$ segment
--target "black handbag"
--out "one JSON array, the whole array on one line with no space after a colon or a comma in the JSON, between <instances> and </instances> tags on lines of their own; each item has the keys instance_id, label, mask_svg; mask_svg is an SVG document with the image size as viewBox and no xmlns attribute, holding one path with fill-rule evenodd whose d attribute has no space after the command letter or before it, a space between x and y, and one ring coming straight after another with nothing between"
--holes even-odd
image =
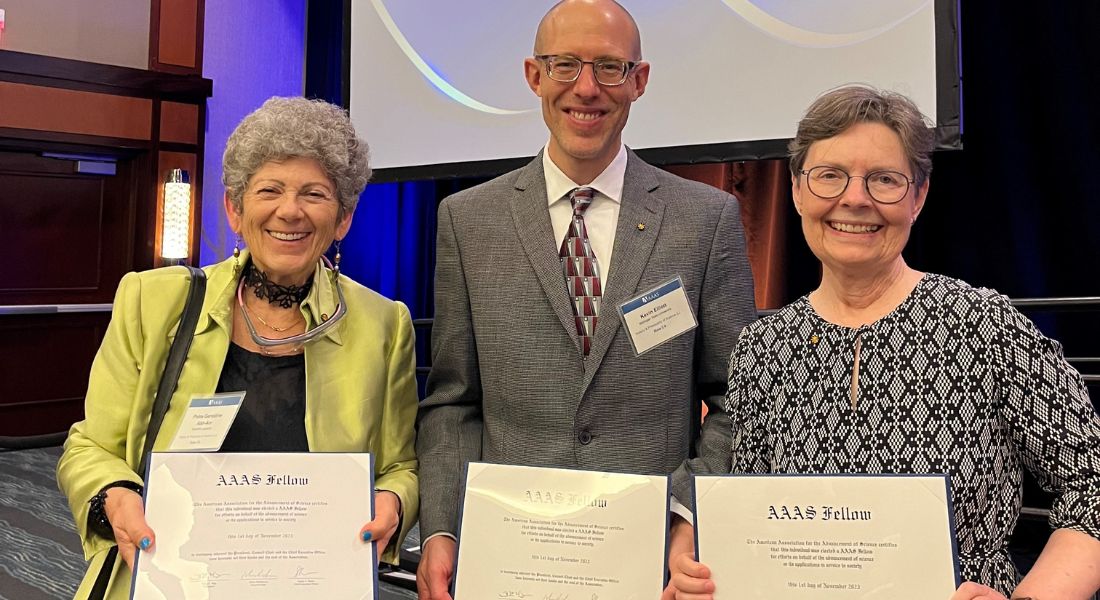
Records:
<instances>
[{"instance_id":1,"label":"black handbag","mask_svg":"<svg viewBox=\"0 0 1100 600\"><path fill-rule=\"evenodd\" d=\"M157 390L143 447L138 473L144 475L150 455L164 417L168 411L170 400L176 389L181 371L187 356L202 307L206 284L205 272L196 267L186 266L190 273L190 286L178 329L169 351L164 370ZM118 545L110 549L89 595L89 600L101 600L105 598L118 553Z\"/></svg>"}]
</instances>

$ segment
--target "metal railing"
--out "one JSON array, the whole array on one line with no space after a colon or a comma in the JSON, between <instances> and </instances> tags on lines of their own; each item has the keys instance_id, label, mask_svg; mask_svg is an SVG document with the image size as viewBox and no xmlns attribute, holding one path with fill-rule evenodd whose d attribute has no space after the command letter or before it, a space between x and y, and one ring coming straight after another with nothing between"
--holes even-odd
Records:
<instances>
[{"instance_id":1,"label":"metal railing","mask_svg":"<svg viewBox=\"0 0 1100 600\"><path fill-rule=\"evenodd\" d=\"M11 315L62 314L83 313L96 313L111 312L112 304L101 304L14 305L0 305L0 316ZM1100 309L1100 297L1087 297L1023 298L1009 300L1012 305L1022 309L1034 309L1038 308L1060 310ZM0 436L0 448L10 448L21 439L25 441L54 440L64 434L49 434L45 436L30 436L23 438ZM1100 364L1100 357L1085 357L1067 357L1066 360L1072 364ZM427 318L413 319L414 327L423 329L432 327L435 319ZM1081 374L1082 379L1087 383L1100 383L1100 374ZM757 311L758 317L768 316L776 313L779 309L763 309ZM430 372L430 366L418 366L415 371L419 374L426 374Z\"/></svg>"},{"instance_id":2,"label":"metal railing","mask_svg":"<svg viewBox=\"0 0 1100 600\"><path fill-rule=\"evenodd\" d=\"M1021 309L1046 308L1061 310L1078 310L1082 308L1095 308L1100 311L1100 297L1055 297L1053 298L1030 298L1010 299L1010 303L1014 306ZM1066 357L1067 362L1074 364L1100 363L1100 357ZM431 329L434 320L430 318L413 319L414 327ZM1100 383L1100 374L1081 374L1082 379L1087 383ZM776 313L781 309L757 309L757 318L770 316ZM430 366L418 366L416 369L417 373L425 374L430 372Z\"/></svg>"},{"instance_id":3,"label":"metal railing","mask_svg":"<svg viewBox=\"0 0 1100 600\"><path fill-rule=\"evenodd\" d=\"M0 305L0 315L36 314L51 313L70 313L111 312L112 306L109 302L100 304L63 304L21 305ZM1010 299L1010 303L1017 308L1036 308L1077 309L1083 307L1095 307L1100 310L1100 296L1088 297L1066 297ZM435 319L429 318L413 319L413 326L418 327L430 327ZM770 316L781 309L759 309L757 313L758 317Z\"/></svg>"},{"instance_id":4,"label":"metal railing","mask_svg":"<svg viewBox=\"0 0 1100 600\"><path fill-rule=\"evenodd\" d=\"M57 313L92 313L109 312L113 309L110 303L103 304L66 304L44 305L8 305L0 306L0 315L54 314Z\"/></svg>"}]
</instances>

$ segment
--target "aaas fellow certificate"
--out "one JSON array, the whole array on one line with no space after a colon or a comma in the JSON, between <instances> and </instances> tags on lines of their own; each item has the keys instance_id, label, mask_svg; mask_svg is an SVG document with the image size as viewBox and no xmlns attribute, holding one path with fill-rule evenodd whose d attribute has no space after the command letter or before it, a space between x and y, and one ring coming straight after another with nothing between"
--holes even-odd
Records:
<instances>
[{"instance_id":1,"label":"aaas fellow certificate","mask_svg":"<svg viewBox=\"0 0 1100 600\"><path fill-rule=\"evenodd\" d=\"M455 586L455 600L537 600L552 599L599 600L650 600L659 597L664 584L665 562L668 525L668 477L618 474L599 472L469 463L461 520Z\"/></svg>"},{"instance_id":2,"label":"aaas fellow certificate","mask_svg":"<svg viewBox=\"0 0 1100 600\"><path fill-rule=\"evenodd\" d=\"M145 488L146 518L157 539L151 552L139 552L132 585L134 599L201 600L260 598L267 600L310 598L372 600L377 594L377 574L374 544L363 543L357 534L373 513L373 459L366 453L152 453Z\"/></svg>"},{"instance_id":3,"label":"aaas fellow certificate","mask_svg":"<svg viewBox=\"0 0 1100 600\"><path fill-rule=\"evenodd\" d=\"M801 599L844 600L884 599L895 600L922 600L951 597L959 583L959 577L948 478L941 475L730 475L695 477L696 534L697 556L710 567L715 585L715 599L765 598L771 600Z\"/></svg>"}]
</instances>

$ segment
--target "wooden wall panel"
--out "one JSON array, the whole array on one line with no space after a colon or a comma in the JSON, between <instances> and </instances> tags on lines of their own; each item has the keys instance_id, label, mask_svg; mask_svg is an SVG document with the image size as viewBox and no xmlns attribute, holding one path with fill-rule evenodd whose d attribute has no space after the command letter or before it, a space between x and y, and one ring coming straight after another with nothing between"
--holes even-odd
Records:
<instances>
[{"instance_id":1,"label":"wooden wall panel","mask_svg":"<svg viewBox=\"0 0 1100 600\"><path fill-rule=\"evenodd\" d=\"M161 103L160 124L160 140L166 142L174 142L192 144L197 144L199 136L199 105L165 101Z\"/></svg>"},{"instance_id":2,"label":"wooden wall panel","mask_svg":"<svg viewBox=\"0 0 1100 600\"><path fill-rule=\"evenodd\" d=\"M171 167L187 168L192 176L194 198L201 194L204 103L212 94L212 81L201 78L203 0L150 0L148 69L123 67L0 50L0 216L0 236L14 248L10 260L0 261L0 418L0 435L23 436L63 431L83 416L83 402L91 363L110 318L106 309L124 272L154 267L156 218L164 176ZM112 156L118 161L116 176L77 175L73 162L42 157L42 151ZM198 204L192 213L193 253L197 246Z\"/></svg>"},{"instance_id":3,"label":"wooden wall panel","mask_svg":"<svg viewBox=\"0 0 1100 600\"><path fill-rule=\"evenodd\" d=\"M95 290L101 283L103 274L99 263L104 250L104 218L105 186L102 179L73 174L68 176L6 173L0 171L0 189L5 190L4 199L0 201L0 210L5 216L5 225L0 225L0 238L24 256L37 259L5 262L0 287L7 291L45 291L66 292ZM49 256L56 260L41 260Z\"/></svg>"},{"instance_id":4,"label":"wooden wall panel","mask_svg":"<svg viewBox=\"0 0 1100 600\"><path fill-rule=\"evenodd\" d=\"M204 6L202 0L154 0L152 5L153 29L153 43L156 49L156 54L151 62L150 68L178 67L190 72L201 73L202 21Z\"/></svg>"},{"instance_id":5,"label":"wooden wall panel","mask_svg":"<svg viewBox=\"0 0 1100 600\"><path fill-rule=\"evenodd\" d=\"M66 430L73 422L83 418L83 403L91 363L105 332L110 313L96 313L24 315L0 315L0 435L35 435Z\"/></svg>"},{"instance_id":6,"label":"wooden wall panel","mask_svg":"<svg viewBox=\"0 0 1100 600\"><path fill-rule=\"evenodd\" d=\"M131 139L150 140L152 133L152 100L144 98L124 97L98 93L29 85L0 81L0 127L5 127Z\"/></svg>"},{"instance_id":7,"label":"wooden wall panel","mask_svg":"<svg viewBox=\"0 0 1100 600\"><path fill-rule=\"evenodd\" d=\"M123 159L116 163L117 174L113 176L76 174L74 161L47 158L24 152L0 152L0 215L0 239L6 240L22 259L0 261L0 305L15 304L105 303L111 300L116 285L124 272L129 270L134 209L127 191L132 171L129 162Z\"/></svg>"},{"instance_id":8,"label":"wooden wall panel","mask_svg":"<svg viewBox=\"0 0 1100 600\"><path fill-rule=\"evenodd\" d=\"M150 0L1 0L0 7L6 9L8 26L4 32L0 47L21 52L140 69L148 69L150 17Z\"/></svg>"}]
</instances>

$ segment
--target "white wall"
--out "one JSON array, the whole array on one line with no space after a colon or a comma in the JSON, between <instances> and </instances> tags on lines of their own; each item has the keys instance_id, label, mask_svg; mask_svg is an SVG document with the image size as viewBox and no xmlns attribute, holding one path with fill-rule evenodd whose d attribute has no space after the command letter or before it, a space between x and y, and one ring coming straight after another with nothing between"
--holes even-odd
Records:
<instances>
[{"instance_id":1,"label":"white wall","mask_svg":"<svg viewBox=\"0 0 1100 600\"><path fill-rule=\"evenodd\" d=\"M0 44L1 49L143 69L148 68L150 12L150 0L0 0L0 8L6 11L6 24Z\"/></svg>"}]
</instances>

